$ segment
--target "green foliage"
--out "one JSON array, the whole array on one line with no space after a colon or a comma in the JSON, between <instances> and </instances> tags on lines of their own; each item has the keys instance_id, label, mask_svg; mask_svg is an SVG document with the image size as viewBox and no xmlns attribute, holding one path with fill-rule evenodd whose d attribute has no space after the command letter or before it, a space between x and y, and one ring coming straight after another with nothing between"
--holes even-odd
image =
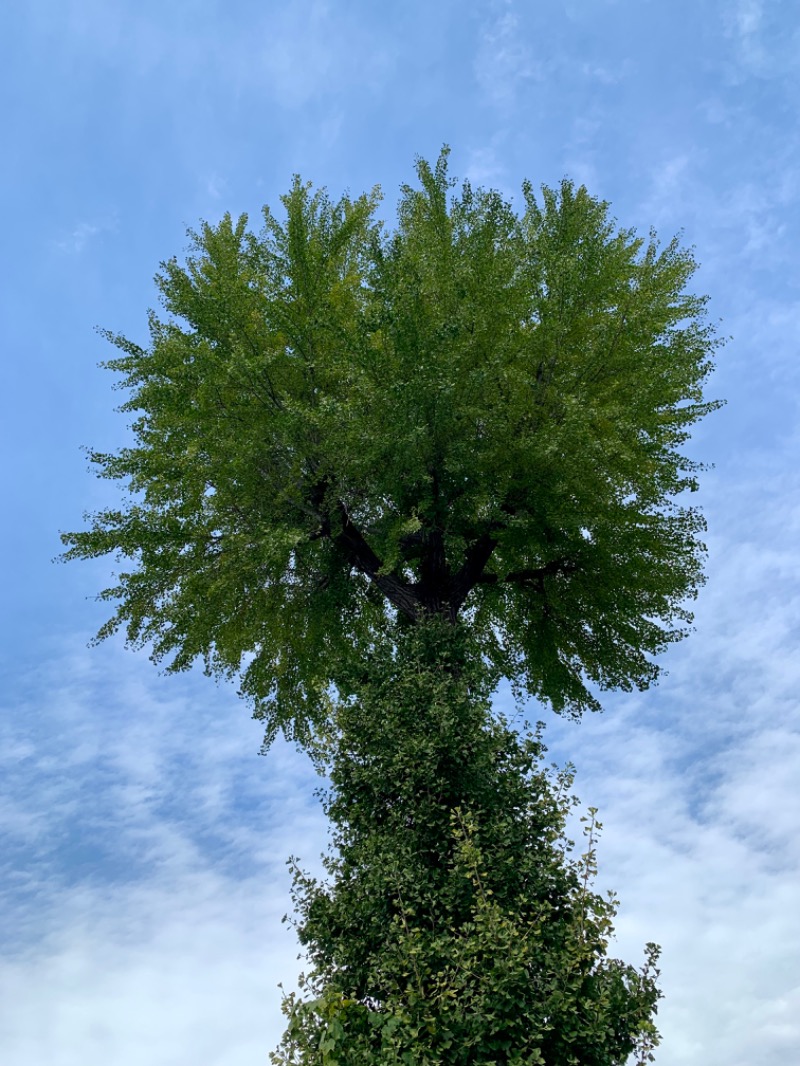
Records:
<instances>
[{"instance_id":1,"label":"green foliage","mask_svg":"<svg viewBox=\"0 0 800 1066\"><path fill-rule=\"evenodd\" d=\"M646 687L659 676L654 657L685 633L692 616L685 605L702 583L703 518L684 502L700 469L681 451L695 422L718 405L702 396L717 341L690 283L696 266L691 251L616 228L607 206L567 180L537 197L526 182L519 213L495 191L453 186L444 150L435 167L418 161L419 187L403 187L393 231L376 222L379 193L335 201L295 179L279 219L265 208L261 232L249 232L246 217L200 227L186 263L167 261L157 279L166 314L151 313L148 347L108 333L121 353L105 365L120 375L135 441L115 454L90 453L100 476L120 482L129 495L121 506L90 516L87 531L63 534L66 560L114 554L124 567L102 597L116 605L98 640L118 629L176 671L201 659L209 672L239 679L271 741L279 729L305 744L331 777L327 808L334 830L328 882L320 885L294 866L298 931L312 967L302 995L286 997L287 1029L275 1065L620 1066L633 1055L647 1062L656 1043L657 949L649 944L641 971L607 956L616 903L593 892L595 811L589 810L587 852L577 860L564 837L572 778L544 770L541 734L521 736L490 714L490 695L503 675L515 689L573 715L597 706L596 689Z\"/></svg>"},{"instance_id":2,"label":"green foliage","mask_svg":"<svg viewBox=\"0 0 800 1066\"><path fill-rule=\"evenodd\" d=\"M426 624L399 636L395 653L379 655L356 698L339 707L329 749L330 794L326 808L333 824L335 850L327 857L328 884L317 883L294 866L298 932L313 967L300 995L286 997L287 1031L272 1061L278 1066L400 1066L618 1066L638 1052L638 1062L648 1062L658 1037L652 1021L657 1001L657 949L649 944L641 971L606 956L616 902L592 892L596 823L594 810L588 813L588 851L574 860L563 834L570 807L571 775L546 772L540 735L522 737L489 715L486 672L471 653L464 628Z\"/></svg>"},{"instance_id":3,"label":"green foliage","mask_svg":"<svg viewBox=\"0 0 800 1066\"><path fill-rule=\"evenodd\" d=\"M691 617L684 604L701 582L703 518L677 498L696 487L696 467L680 452L692 424L714 407L701 395L715 343L702 300L687 289L695 264L690 251L616 229L606 206L567 181L537 197L526 183L519 215L494 191L451 186L444 151L435 168L418 162L419 188L403 188L394 231L384 232L375 219L378 193L335 201L297 180L283 201L283 221L266 209L261 233L248 232L246 217L200 227L187 263L166 262L157 280L167 315L151 314L149 347L109 334L122 353L105 364L121 375L136 442L115 454L90 453L101 476L121 481L131 496L123 506L91 516L88 531L65 534L66 559L116 554L124 568L102 596L117 605L99 639L122 625L132 645L150 644L155 658L180 671L200 657L209 671L239 677L272 739L279 728L305 741L329 716L331 685L347 694L345 680L398 616L413 624L432 614L469 623L481 654L521 689L575 715L598 704L588 687L646 687L659 673L651 657L683 634Z\"/></svg>"}]
</instances>

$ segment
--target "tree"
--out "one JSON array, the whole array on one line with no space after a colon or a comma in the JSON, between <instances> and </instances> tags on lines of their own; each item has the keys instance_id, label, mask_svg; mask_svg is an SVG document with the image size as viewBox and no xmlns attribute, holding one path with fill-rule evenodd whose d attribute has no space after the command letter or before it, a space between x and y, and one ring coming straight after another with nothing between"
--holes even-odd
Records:
<instances>
[{"instance_id":1,"label":"tree","mask_svg":"<svg viewBox=\"0 0 800 1066\"><path fill-rule=\"evenodd\" d=\"M357 697L337 707L335 742L329 746L330 793L326 808L334 829L334 850L326 862L330 880L321 885L294 866L298 932L313 969L301 982L305 998L292 994L283 1002L288 1024L280 1049L271 1057L276 1066L489 1066L622 1066L635 1051L641 1064L649 1060L659 1037L652 1022L658 999L655 946L649 944L641 971L606 956L616 904L591 890L597 822L590 810L588 851L580 861L570 860L564 837L571 777L562 773L554 782L542 766L544 749L539 735L523 737L490 715L491 682L464 629L435 619L403 631L377 654Z\"/></svg>"},{"instance_id":2,"label":"tree","mask_svg":"<svg viewBox=\"0 0 800 1066\"><path fill-rule=\"evenodd\" d=\"M246 216L201 226L185 266L170 259L157 279L167 316L151 315L149 348L109 333L122 354L105 365L122 374L136 443L113 454L90 452L101 476L124 482L131 501L92 516L89 530L63 535L68 560L116 553L129 566L101 596L118 604L98 640L123 625L133 646L151 643L153 657L180 671L201 657L209 671L235 676L265 722L267 744L280 729L304 742L330 717L330 697L397 618L409 626L434 616L469 625L482 657L521 690L573 715L599 705L590 688L646 688L659 674L653 656L684 634L692 617L685 605L702 583L702 516L682 502L699 469L680 450L693 423L717 405L701 394L716 343L703 300L686 289L695 267L691 251L616 229L605 205L568 181L537 196L526 182L521 215L495 191L452 187L444 150L435 168L418 162L419 188L403 187L394 232L377 222L378 192L337 202L297 180L284 198L284 222L265 209L262 233L248 233Z\"/></svg>"},{"instance_id":3,"label":"tree","mask_svg":"<svg viewBox=\"0 0 800 1066\"><path fill-rule=\"evenodd\" d=\"M490 713L489 694L504 675L516 690L575 716L600 704L591 689L646 687L659 676L654 656L685 633L692 616L685 605L702 584L703 516L684 502L700 468L680 451L694 422L718 405L702 397L716 343L703 300L687 289L696 265L690 251L616 228L606 205L568 181L537 196L526 182L520 215L495 191L452 188L445 149L435 167L418 162L419 188L403 187L394 231L377 221L378 193L336 201L295 179L281 222L265 207L262 233L249 233L246 217L200 228L185 266L171 259L157 278L167 316L150 315L150 347L108 333L122 354L105 364L122 375L135 440L115 454L89 453L101 476L122 481L131 495L125 506L91 515L89 530L63 535L67 559L115 554L131 564L101 596L118 604L97 639L123 626L129 640L180 671L202 657L208 671L240 678L271 741L279 730L307 745L331 776L328 812L335 829L330 884L318 885L296 870L299 933L312 961L311 1001L287 1000L289 1027L275 1063L438 1066L619 1066L638 1048L644 1062L655 1042L655 947L640 972L606 956L615 905L590 891L594 848L577 864L559 842L567 809L541 768L542 740L521 737Z\"/></svg>"}]
</instances>

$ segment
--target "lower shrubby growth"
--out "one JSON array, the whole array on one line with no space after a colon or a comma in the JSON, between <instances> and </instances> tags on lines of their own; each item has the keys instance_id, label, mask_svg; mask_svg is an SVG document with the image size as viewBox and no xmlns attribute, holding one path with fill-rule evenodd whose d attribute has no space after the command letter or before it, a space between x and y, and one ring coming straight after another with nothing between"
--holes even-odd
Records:
<instances>
[{"instance_id":1,"label":"lower shrubby growth","mask_svg":"<svg viewBox=\"0 0 800 1066\"><path fill-rule=\"evenodd\" d=\"M490 715L491 682L478 655L468 653L462 631L433 625L401 633L395 652L377 651L353 698L340 704L325 756L332 787L325 806L334 828L334 852L325 860L331 881L322 885L294 868L298 931L312 967L299 995L288 996L283 1006L289 1022L273 1064L453 1066L615 1066L631 1059L647 1062L656 1043L657 949L649 944L641 971L606 955L616 903L593 892L595 814L589 816L587 854L572 859L564 825L572 804L570 774L546 771L540 734L522 736Z\"/></svg>"}]
</instances>

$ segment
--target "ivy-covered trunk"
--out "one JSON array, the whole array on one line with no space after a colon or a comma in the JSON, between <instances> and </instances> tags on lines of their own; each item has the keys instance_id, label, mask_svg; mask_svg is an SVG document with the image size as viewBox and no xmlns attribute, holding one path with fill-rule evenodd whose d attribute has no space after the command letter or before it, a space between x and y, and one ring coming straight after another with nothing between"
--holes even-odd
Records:
<instances>
[{"instance_id":1,"label":"ivy-covered trunk","mask_svg":"<svg viewBox=\"0 0 800 1066\"><path fill-rule=\"evenodd\" d=\"M359 678L357 695L340 704L327 750L331 786L325 806L333 827L333 850L327 861L329 880L322 885L294 869L299 935L312 965L301 996L288 996L285 1006L289 1024L274 1064L405 1064L426 1066L478 1066L544 1063L548 1066L610 1066L623 1063L637 1050L644 1061L655 1041L655 951L650 945L642 972L605 956L615 905L591 892L592 853L573 861L563 832L571 804L569 775L546 772L540 735L522 736L491 715L489 697L494 681L462 628L434 620L397 633L397 644L375 652L368 676Z\"/></svg>"}]
</instances>

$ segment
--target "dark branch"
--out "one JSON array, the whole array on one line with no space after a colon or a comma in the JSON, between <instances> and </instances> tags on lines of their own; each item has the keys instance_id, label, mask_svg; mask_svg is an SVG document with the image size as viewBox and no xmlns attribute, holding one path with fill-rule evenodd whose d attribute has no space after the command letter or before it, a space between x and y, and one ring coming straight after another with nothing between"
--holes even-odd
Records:
<instances>
[{"instance_id":1,"label":"dark branch","mask_svg":"<svg viewBox=\"0 0 800 1066\"><path fill-rule=\"evenodd\" d=\"M450 602L453 611L458 611L465 601L474 585L483 580L485 568L498 542L496 538L489 533L483 533L467 550L465 562L454 576L451 583Z\"/></svg>"},{"instance_id":2,"label":"dark branch","mask_svg":"<svg viewBox=\"0 0 800 1066\"><path fill-rule=\"evenodd\" d=\"M341 549L350 565L369 578L393 606L415 622L420 612L420 599L412 585L393 575L380 573L383 563L350 518L345 505L340 499L335 502L334 510L341 523L339 531L334 530L329 507L325 506L329 483L324 478L314 484L309 491L307 508L314 514L319 522L319 528L308 536L310 540L329 538Z\"/></svg>"},{"instance_id":3,"label":"dark branch","mask_svg":"<svg viewBox=\"0 0 800 1066\"><path fill-rule=\"evenodd\" d=\"M485 573L478 577L475 583L484 584L504 584L508 583L533 586L541 589L544 577L560 574L567 574L575 572L578 568L576 563L568 559L555 559L537 568L528 568L510 572L502 576L491 573Z\"/></svg>"},{"instance_id":4,"label":"dark branch","mask_svg":"<svg viewBox=\"0 0 800 1066\"><path fill-rule=\"evenodd\" d=\"M394 607L401 611L414 622L418 618L420 611L420 602L419 597L411 585L391 574L381 574L382 561L367 542L359 530L350 519L345 506L341 501L337 501L336 507L342 522L341 531L331 538L344 549L350 562L362 573L369 577Z\"/></svg>"}]
</instances>

